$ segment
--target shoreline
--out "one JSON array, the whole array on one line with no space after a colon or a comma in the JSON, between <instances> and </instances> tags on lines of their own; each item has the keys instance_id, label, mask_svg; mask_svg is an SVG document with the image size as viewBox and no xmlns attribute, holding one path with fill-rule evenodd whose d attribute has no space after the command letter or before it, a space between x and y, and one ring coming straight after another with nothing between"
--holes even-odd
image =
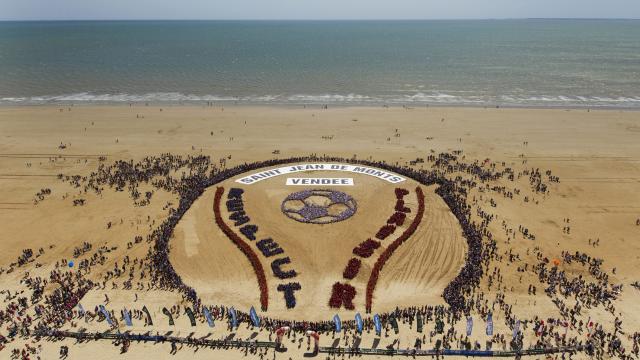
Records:
<instances>
[{"instance_id":1,"label":"shoreline","mask_svg":"<svg viewBox=\"0 0 640 360\"><path fill-rule=\"evenodd\" d=\"M223 101L214 101L208 106L206 102L175 103L171 102L154 102L142 103L138 102L126 103L121 102L61 103L33 104L0 104L0 110L7 109L30 109L62 108L66 107L90 109L95 108L151 108L155 107L178 108L217 108L221 107L253 109L257 108L276 109L311 109L323 110L322 107L326 105L330 108L369 110L367 109L403 108L407 110L426 109L430 108L448 110L464 109L475 110L498 110L502 109L513 110L563 110L568 111L575 110L617 112L640 112L640 107L592 106L566 106L498 105L444 104L387 103L352 103L348 104L338 103L262 103Z\"/></svg>"}]
</instances>

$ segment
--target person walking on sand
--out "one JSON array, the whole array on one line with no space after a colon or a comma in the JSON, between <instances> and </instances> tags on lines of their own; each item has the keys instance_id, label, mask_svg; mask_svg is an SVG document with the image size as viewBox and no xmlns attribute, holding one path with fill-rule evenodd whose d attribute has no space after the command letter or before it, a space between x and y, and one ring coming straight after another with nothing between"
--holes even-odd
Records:
<instances>
[{"instance_id":1,"label":"person walking on sand","mask_svg":"<svg viewBox=\"0 0 640 360\"><path fill-rule=\"evenodd\" d=\"M60 359L66 359L68 356L69 351L67 346L65 345L64 345L60 347L59 355L60 353Z\"/></svg>"}]
</instances>

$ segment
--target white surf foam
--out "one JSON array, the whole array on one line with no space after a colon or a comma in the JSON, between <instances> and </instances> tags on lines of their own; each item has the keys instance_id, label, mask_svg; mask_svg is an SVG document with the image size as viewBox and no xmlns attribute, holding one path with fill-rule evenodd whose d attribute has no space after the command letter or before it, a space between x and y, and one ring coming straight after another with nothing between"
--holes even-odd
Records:
<instances>
[{"instance_id":1,"label":"white surf foam","mask_svg":"<svg viewBox=\"0 0 640 360\"><path fill-rule=\"evenodd\" d=\"M0 98L0 105L25 104L43 104L96 103L166 103L231 102L265 104L383 104L435 104L458 105L472 105L537 106L602 106L640 108L640 96L617 97L553 95L518 96L514 95L484 96L476 96L468 95L462 96L439 92L419 92L401 95L365 95L353 93L343 94L310 94L229 96L185 94L178 92L157 92L142 94L129 94L125 93L111 94L97 94L85 92L71 94L23 97L6 97Z\"/></svg>"}]
</instances>

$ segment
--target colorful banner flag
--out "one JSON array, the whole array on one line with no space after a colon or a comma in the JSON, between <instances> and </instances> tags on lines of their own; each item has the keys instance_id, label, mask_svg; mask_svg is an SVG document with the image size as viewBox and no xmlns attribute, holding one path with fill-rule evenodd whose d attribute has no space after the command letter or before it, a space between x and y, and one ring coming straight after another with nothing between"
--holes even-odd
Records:
<instances>
[{"instance_id":1,"label":"colorful banner flag","mask_svg":"<svg viewBox=\"0 0 640 360\"><path fill-rule=\"evenodd\" d=\"M517 320L513 329L513 333L512 337L514 341L517 337L519 332L520 324L520 320Z\"/></svg>"},{"instance_id":2,"label":"colorful banner flag","mask_svg":"<svg viewBox=\"0 0 640 360\"><path fill-rule=\"evenodd\" d=\"M209 326L213 328L215 324L210 312L206 307L203 307L203 312Z\"/></svg>"},{"instance_id":3,"label":"colorful banner flag","mask_svg":"<svg viewBox=\"0 0 640 360\"><path fill-rule=\"evenodd\" d=\"M237 315L235 310L232 306L228 311L229 315L229 319L231 320L231 328L234 329L238 327Z\"/></svg>"},{"instance_id":4,"label":"colorful banner flag","mask_svg":"<svg viewBox=\"0 0 640 360\"><path fill-rule=\"evenodd\" d=\"M250 317L252 322L255 327L259 327L260 325L260 319L254 307L252 306L250 309Z\"/></svg>"},{"instance_id":5,"label":"colorful banner flag","mask_svg":"<svg viewBox=\"0 0 640 360\"><path fill-rule=\"evenodd\" d=\"M360 333L361 334L363 330L363 321L361 316L358 312L355 316L356 326L358 333Z\"/></svg>"},{"instance_id":6,"label":"colorful banner flag","mask_svg":"<svg viewBox=\"0 0 640 360\"><path fill-rule=\"evenodd\" d=\"M171 313L170 312L166 307L163 307L162 312L168 317L169 321L169 325L172 326L174 325L174 320Z\"/></svg>"},{"instance_id":7,"label":"colorful banner flag","mask_svg":"<svg viewBox=\"0 0 640 360\"><path fill-rule=\"evenodd\" d=\"M153 326L153 323L151 315L146 306L145 304L142 309L145 313L147 316L147 322L149 326Z\"/></svg>"},{"instance_id":8,"label":"colorful banner flag","mask_svg":"<svg viewBox=\"0 0 640 360\"><path fill-rule=\"evenodd\" d=\"M126 308L124 309L123 310L123 317L126 325L128 326L132 326L132 321L130 315L130 314Z\"/></svg>"},{"instance_id":9,"label":"colorful banner flag","mask_svg":"<svg viewBox=\"0 0 640 360\"><path fill-rule=\"evenodd\" d=\"M381 334L381 323L380 318L378 314L375 314L373 319L374 321L374 325L376 333L376 335L380 336Z\"/></svg>"},{"instance_id":10,"label":"colorful banner flag","mask_svg":"<svg viewBox=\"0 0 640 360\"><path fill-rule=\"evenodd\" d=\"M107 321L110 326L113 326L113 322L112 321L109 313L103 305L99 305L99 308L102 313L105 317Z\"/></svg>"},{"instance_id":11,"label":"colorful banner flag","mask_svg":"<svg viewBox=\"0 0 640 360\"><path fill-rule=\"evenodd\" d=\"M491 336L493 336L493 329L494 325L493 324L492 313L489 313L487 318L486 331L486 335Z\"/></svg>"},{"instance_id":12,"label":"colorful banner flag","mask_svg":"<svg viewBox=\"0 0 640 360\"><path fill-rule=\"evenodd\" d=\"M189 318L190 319L190 323L192 327L196 326L196 322L194 314L191 308L185 308L185 312Z\"/></svg>"}]
</instances>

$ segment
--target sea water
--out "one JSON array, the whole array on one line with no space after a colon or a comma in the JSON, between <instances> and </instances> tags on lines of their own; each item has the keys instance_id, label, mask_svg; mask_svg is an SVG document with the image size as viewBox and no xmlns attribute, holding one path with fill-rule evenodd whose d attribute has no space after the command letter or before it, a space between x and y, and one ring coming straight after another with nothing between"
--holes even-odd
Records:
<instances>
[{"instance_id":1,"label":"sea water","mask_svg":"<svg viewBox=\"0 0 640 360\"><path fill-rule=\"evenodd\" d=\"M640 21L632 20L531 20L394 21L88 21L66 22L0 22L0 105L62 103L125 103L138 102L171 103L229 102L253 104L374 104L510 106L640 108Z\"/></svg>"}]
</instances>

